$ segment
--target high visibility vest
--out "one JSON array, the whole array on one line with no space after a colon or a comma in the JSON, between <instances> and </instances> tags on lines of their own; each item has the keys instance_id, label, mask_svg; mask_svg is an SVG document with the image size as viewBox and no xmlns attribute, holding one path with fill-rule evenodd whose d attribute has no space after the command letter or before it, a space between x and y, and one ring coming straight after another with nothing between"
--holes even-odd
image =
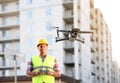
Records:
<instances>
[{"instance_id":1,"label":"high visibility vest","mask_svg":"<svg viewBox=\"0 0 120 83\"><path fill-rule=\"evenodd\" d=\"M55 70L53 70L55 62L55 58L53 56L47 55L44 60L44 62L42 62L42 60L39 55L34 56L32 57L32 61L34 69L34 71L43 71L43 72L48 70L53 71ZM45 73L43 74L41 74L37 76L34 76L32 79L32 83L54 83L55 79L56 78L50 75L46 75Z\"/></svg>"}]
</instances>

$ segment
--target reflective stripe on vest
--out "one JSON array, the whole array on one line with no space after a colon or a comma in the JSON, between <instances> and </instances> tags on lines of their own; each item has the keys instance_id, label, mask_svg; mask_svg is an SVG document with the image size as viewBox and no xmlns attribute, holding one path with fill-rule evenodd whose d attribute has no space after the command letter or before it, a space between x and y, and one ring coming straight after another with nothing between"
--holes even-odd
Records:
<instances>
[{"instance_id":1,"label":"reflective stripe on vest","mask_svg":"<svg viewBox=\"0 0 120 83\"><path fill-rule=\"evenodd\" d=\"M48 70L53 71L53 69L55 62L55 58L53 56L47 55L45 59L44 58L44 62L42 62L42 60L39 55L34 56L32 57L32 61L34 69L33 73L34 71L38 71L41 70L42 72L46 72ZM54 83L55 78L52 76L44 74L38 76L36 76L32 78L32 82L35 83L44 83L42 82L47 83Z\"/></svg>"},{"instance_id":2,"label":"reflective stripe on vest","mask_svg":"<svg viewBox=\"0 0 120 83\"><path fill-rule=\"evenodd\" d=\"M42 75L43 74L46 74L48 70L53 71L54 71L52 67L46 66L39 66L35 67L33 71L40 71Z\"/></svg>"}]
</instances>

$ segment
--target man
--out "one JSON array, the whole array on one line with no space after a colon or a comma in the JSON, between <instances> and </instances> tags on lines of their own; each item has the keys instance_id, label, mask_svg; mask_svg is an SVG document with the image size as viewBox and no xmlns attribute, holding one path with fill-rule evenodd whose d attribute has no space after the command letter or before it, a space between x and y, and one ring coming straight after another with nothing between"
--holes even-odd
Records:
<instances>
[{"instance_id":1,"label":"man","mask_svg":"<svg viewBox=\"0 0 120 83\"><path fill-rule=\"evenodd\" d=\"M55 77L60 77L61 75L60 70L59 70L57 62L55 58L54 57L47 54L48 46L48 41L47 43L46 39L42 38L44 39L40 39L38 42L37 47L40 53L38 55L32 56L31 60L32 61L28 62L28 66L26 74L27 74L27 77L32 77L32 83L54 83L55 79Z\"/></svg>"}]
</instances>

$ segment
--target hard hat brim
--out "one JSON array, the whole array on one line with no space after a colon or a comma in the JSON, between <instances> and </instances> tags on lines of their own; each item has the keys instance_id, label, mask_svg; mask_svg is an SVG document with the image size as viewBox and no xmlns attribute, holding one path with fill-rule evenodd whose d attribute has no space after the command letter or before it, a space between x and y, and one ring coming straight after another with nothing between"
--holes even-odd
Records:
<instances>
[{"instance_id":1,"label":"hard hat brim","mask_svg":"<svg viewBox=\"0 0 120 83\"><path fill-rule=\"evenodd\" d=\"M39 45L46 44L48 47L48 44L46 43L40 43L42 44L37 44L37 48Z\"/></svg>"}]
</instances>

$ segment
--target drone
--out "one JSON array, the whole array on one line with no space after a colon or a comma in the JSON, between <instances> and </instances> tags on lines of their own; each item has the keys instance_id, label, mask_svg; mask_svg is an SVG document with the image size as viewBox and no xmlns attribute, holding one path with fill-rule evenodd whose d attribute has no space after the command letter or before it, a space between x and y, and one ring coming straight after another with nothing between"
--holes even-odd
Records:
<instances>
[{"instance_id":1,"label":"drone","mask_svg":"<svg viewBox=\"0 0 120 83\"><path fill-rule=\"evenodd\" d=\"M56 27L57 31L57 33L56 42L61 41L67 40L74 41L75 40L80 42L85 43L84 40L84 38L80 38L80 34L93 34L93 31L82 31L78 28L73 28L70 30L61 30L57 29L60 27ZM60 37L59 33L61 32L64 33L65 37Z\"/></svg>"}]
</instances>

